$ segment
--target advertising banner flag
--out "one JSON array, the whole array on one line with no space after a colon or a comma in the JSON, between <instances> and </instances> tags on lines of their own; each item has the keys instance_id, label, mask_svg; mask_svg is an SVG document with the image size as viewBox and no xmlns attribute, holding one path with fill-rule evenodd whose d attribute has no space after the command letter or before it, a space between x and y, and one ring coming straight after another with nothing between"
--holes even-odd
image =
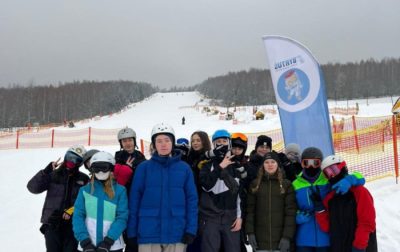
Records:
<instances>
[{"instance_id":1,"label":"advertising banner flag","mask_svg":"<svg viewBox=\"0 0 400 252\"><path fill-rule=\"evenodd\" d=\"M285 144L294 143L300 144L301 150L311 146L319 148L323 152L324 156L330 155L334 153L327 101L323 76L320 66L309 50L299 43L289 38L278 36L264 36L263 39L267 54L273 84L280 117Z\"/></svg>"}]
</instances>

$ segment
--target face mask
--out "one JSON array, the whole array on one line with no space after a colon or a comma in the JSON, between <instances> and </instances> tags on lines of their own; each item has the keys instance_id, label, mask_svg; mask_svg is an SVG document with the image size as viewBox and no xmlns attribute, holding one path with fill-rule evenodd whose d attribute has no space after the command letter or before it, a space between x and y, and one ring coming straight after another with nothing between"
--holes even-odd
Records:
<instances>
[{"instance_id":1,"label":"face mask","mask_svg":"<svg viewBox=\"0 0 400 252\"><path fill-rule=\"evenodd\" d=\"M108 179L110 175L110 171L106 172L101 172L95 173L96 180L97 179L103 181Z\"/></svg>"},{"instance_id":2,"label":"face mask","mask_svg":"<svg viewBox=\"0 0 400 252\"><path fill-rule=\"evenodd\" d=\"M75 163L70 161L66 161L65 164L66 168L70 170L74 169L76 166L76 164Z\"/></svg>"}]
</instances>

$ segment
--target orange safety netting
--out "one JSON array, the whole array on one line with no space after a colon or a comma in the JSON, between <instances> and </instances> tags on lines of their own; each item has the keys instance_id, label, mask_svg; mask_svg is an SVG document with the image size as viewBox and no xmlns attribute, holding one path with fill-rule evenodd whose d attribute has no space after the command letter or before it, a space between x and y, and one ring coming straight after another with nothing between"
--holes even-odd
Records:
<instances>
[{"instance_id":1,"label":"orange safety netting","mask_svg":"<svg viewBox=\"0 0 400 252\"><path fill-rule=\"evenodd\" d=\"M394 176L398 177L398 167L399 159L397 143L400 139L400 117L391 116L379 117L354 117L338 120L332 117L332 125L333 141L335 152L343 157L347 163L350 171L360 171L369 180L376 179L385 176ZM47 129L43 130L37 129L26 129L15 132L4 132L0 134L0 149L29 148L47 148L68 147L75 144L81 144L87 146L104 146L117 144L117 133L119 129L103 129L88 128L84 129ZM245 133L248 138L248 153L254 149L258 135L265 134L272 138L273 142L273 149L279 152L285 148L281 129L271 131L254 133ZM140 142L140 148L147 158L151 155L150 142L142 140Z\"/></svg>"}]
</instances>

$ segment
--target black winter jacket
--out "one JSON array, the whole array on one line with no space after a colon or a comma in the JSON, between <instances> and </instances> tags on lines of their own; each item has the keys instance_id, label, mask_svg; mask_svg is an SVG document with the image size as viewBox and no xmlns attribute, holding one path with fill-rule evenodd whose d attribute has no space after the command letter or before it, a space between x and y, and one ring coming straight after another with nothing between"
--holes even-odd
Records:
<instances>
[{"instance_id":1,"label":"black winter jacket","mask_svg":"<svg viewBox=\"0 0 400 252\"><path fill-rule=\"evenodd\" d=\"M37 194L47 191L45 200L42 211L41 222L45 224L54 224L55 221L61 221L62 217L63 211L73 206L78 194L80 187L84 186L89 181L89 177L84 173L77 171L71 174L69 172L65 166L62 166L55 171L52 170L52 164L50 163L45 169L41 170L31 178L27 185L28 190L32 193Z\"/></svg>"}]
</instances>

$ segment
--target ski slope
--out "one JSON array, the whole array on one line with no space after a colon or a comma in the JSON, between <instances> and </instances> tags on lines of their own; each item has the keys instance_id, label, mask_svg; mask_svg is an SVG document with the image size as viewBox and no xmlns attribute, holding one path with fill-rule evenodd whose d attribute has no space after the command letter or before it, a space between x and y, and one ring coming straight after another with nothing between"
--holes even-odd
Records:
<instances>
[{"instance_id":1,"label":"ski slope","mask_svg":"<svg viewBox=\"0 0 400 252\"><path fill-rule=\"evenodd\" d=\"M1 251L45 251L44 236L39 232L41 211L46 193L36 195L29 193L26 187L27 182L38 170L42 169L51 161L63 156L66 149L22 149L18 150L0 150L0 163L2 167L2 176L0 176L0 199L1 205L0 224L0 237ZM267 114L266 120L254 121L244 124L233 125L231 121L220 121L217 116L208 116L192 107L197 103L206 105L207 101L200 102L201 97L195 92L187 93L157 93L147 100L131 105L129 109L119 114L104 117L97 121L93 120L85 123L77 123L75 127L82 128L90 127L99 128L118 128L129 126L136 130L138 138L149 140L151 129L156 123L163 122L169 123L174 127L177 137L189 137L193 131L201 129L211 134L215 129L224 128L232 132L236 131L247 132L260 132L280 128L279 116ZM386 178L374 182L366 183L375 199L375 205L377 212L377 231L379 252L400 251L400 186L396 184L394 178ZM355 106L355 102L359 103L361 116L373 116L390 115L391 103L391 98L381 98L379 99L370 99L367 105L365 100L355 101L349 101L349 106ZM116 142L116 146L95 147L113 153L120 148ZM346 107L347 101L342 102L329 102L330 106ZM182 116L186 117L186 125L181 125ZM240 113L251 113L251 106L246 111Z\"/></svg>"}]
</instances>

